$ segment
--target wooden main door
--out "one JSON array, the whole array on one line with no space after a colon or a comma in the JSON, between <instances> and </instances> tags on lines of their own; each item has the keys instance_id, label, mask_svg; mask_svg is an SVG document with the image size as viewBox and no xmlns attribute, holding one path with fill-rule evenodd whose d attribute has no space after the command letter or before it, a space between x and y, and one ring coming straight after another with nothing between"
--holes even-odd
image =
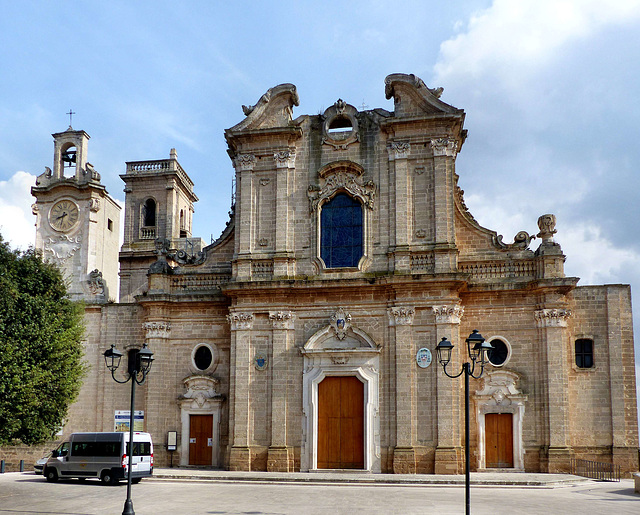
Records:
<instances>
[{"instance_id":1,"label":"wooden main door","mask_svg":"<svg viewBox=\"0 0 640 515\"><path fill-rule=\"evenodd\" d=\"M513 415L509 413L493 413L485 415L485 426L486 468L513 468L514 464L513 459Z\"/></svg>"},{"instance_id":2,"label":"wooden main door","mask_svg":"<svg viewBox=\"0 0 640 515\"><path fill-rule=\"evenodd\" d=\"M189 465L212 465L213 427L213 415L190 415Z\"/></svg>"},{"instance_id":3,"label":"wooden main door","mask_svg":"<svg viewBox=\"0 0 640 515\"><path fill-rule=\"evenodd\" d=\"M318 469L364 469L364 385L357 377L351 376L344 377L326 377L318 386L318 444L317 465Z\"/></svg>"}]
</instances>

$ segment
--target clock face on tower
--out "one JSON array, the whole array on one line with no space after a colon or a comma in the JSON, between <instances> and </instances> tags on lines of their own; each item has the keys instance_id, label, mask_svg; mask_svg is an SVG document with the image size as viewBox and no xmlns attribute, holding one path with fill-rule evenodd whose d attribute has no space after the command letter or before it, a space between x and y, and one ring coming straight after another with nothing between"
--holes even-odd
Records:
<instances>
[{"instance_id":1,"label":"clock face on tower","mask_svg":"<svg viewBox=\"0 0 640 515\"><path fill-rule=\"evenodd\" d=\"M60 200L54 204L49 212L49 222L52 228L61 232L66 232L70 230L78 223L79 217L79 210L77 205L71 200Z\"/></svg>"}]
</instances>

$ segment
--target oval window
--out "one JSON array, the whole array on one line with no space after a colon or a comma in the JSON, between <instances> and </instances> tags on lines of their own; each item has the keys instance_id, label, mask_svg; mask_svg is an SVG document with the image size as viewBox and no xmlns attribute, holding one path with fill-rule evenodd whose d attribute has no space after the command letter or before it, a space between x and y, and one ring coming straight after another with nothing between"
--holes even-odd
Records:
<instances>
[{"instance_id":1,"label":"oval window","mask_svg":"<svg viewBox=\"0 0 640 515\"><path fill-rule=\"evenodd\" d=\"M489 341L493 348L488 354L488 358L490 363L494 366L502 366L506 361L509 355L509 348L505 342L499 339L496 339Z\"/></svg>"},{"instance_id":2,"label":"oval window","mask_svg":"<svg viewBox=\"0 0 640 515\"><path fill-rule=\"evenodd\" d=\"M212 351L209 347L205 345L200 345L196 350L193 356L194 363L197 368L202 371L206 370L211 366L213 359Z\"/></svg>"}]
</instances>

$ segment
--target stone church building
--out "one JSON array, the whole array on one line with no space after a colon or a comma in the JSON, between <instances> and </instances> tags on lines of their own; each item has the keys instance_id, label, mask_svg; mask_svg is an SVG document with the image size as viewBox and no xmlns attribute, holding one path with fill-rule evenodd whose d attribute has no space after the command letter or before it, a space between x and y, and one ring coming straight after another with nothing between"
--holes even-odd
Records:
<instances>
[{"instance_id":1,"label":"stone church building","mask_svg":"<svg viewBox=\"0 0 640 515\"><path fill-rule=\"evenodd\" d=\"M88 133L71 129L54 135L54 168L39 176L34 192L38 249L62 267L70 281L72 297L86 301L86 360L91 366L78 401L72 406L64 431L113 431L116 412L129 409L129 388L113 382L102 355L113 344L124 353L146 343L156 358L146 383L138 388L137 405L144 429L154 436L156 465L207 466L234 470L311 471L322 469L354 469L387 473L462 473L464 462L464 382L445 376L434 351L443 336L454 344L453 370L465 360L465 338L476 328L493 347L482 378L471 380L471 462L473 470L568 471L571 457L618 463L624 472L638 470L638 433L630 288L626 285L578 286L578 278L564 276L564 253L555 238L555 215L540 213L537 235L521 232L508 244L496 232L480 226L466 207L455 164L466 137L465 112L441 101L442 90L430 89L414 75L392 74L385 79L386 97L394 101L393 112L380 108L361 111L340 99L322 114L292 117L299 100L294 84L282 84L267 91L254 106L243 106L244 119L224 132L237 184L230 219L220 238L208 245L191 234L196 196L194 185L172 149L168 159L126 162L123 245L118 244L120 208L106 191L88 158ZM177 448L169 453L166 443L175 431Z\"/></svg>"}]
</instances>

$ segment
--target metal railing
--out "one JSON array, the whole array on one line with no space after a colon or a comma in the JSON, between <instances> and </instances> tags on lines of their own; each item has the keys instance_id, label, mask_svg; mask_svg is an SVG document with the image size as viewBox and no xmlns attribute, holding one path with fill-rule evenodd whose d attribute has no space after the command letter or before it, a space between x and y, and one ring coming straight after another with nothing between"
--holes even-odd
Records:
<instances>
[{"instance_id":1,"label":"metal railing","mask_svg":"<svg viewBox=\"0 0 640 515\"><path fill-rule=\"evenodd\" d=\"M592 461L591 460L575 459L571 459L571 472L573 475L577 475L601 481L605 481L620 482L620 465Z\"/></svg>"}]
</instances>

